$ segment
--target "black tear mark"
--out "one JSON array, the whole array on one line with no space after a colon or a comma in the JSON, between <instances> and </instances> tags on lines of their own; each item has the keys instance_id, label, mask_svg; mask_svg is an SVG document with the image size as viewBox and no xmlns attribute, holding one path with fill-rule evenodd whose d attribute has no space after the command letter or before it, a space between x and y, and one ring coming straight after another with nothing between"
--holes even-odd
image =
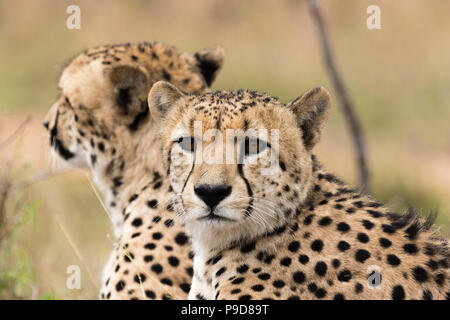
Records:
<instances>
[{"instance_id":1,"label":"black tear mark","mask_svg":"<svg viewBox=\"0 0 450 320\"><path fill-rule=\"evenodd\" d=\"M249 194L250 200L246 210L245 211L245 215L246 217L250 216L253 209L253 192L250 185L248 181L245 177L243 171L243 166L241 162L239 165L238 163L238 172L241 177L244 181L246 185L248 196Z\"/></svg>"},{"instance_id":2,"label":"black tear mark","mask_svg":"<svg viewBox=\"0 0 450 320\"><path fill-rule=\"evenodd\" d=\"M57 128L59 115L59 111L57 111L55 119L55 123L51 130L50 131L50 144L60 155L64 160L68 160L76 156L75 155L75 154L63 146L62 142L57 138L58 129Z\"/></svg>"},{"instance_id":3,"label":"black tear mark","mask_svg":"<svg viewBox=\"0 0 450 320\"><path fill-rule=\"evenodd\" d=\"M219 68L219 65L214 61L208 60L204 58L206 57L202 57L197 53L193 56L197 59L200 70L208 86L210 86L211 85L214 78L216 72Z\"/></svg>"}]
</instances>

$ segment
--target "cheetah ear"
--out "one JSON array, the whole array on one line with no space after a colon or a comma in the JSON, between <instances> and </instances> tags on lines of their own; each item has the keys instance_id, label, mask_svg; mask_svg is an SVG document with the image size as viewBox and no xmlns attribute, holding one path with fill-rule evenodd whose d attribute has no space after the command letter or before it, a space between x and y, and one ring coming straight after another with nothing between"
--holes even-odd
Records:
<instances>
[{"instance_id":1,"label":"cheetah ear","mask_svg":"<svg viewBox=\"0 0 450 320\"><path fill-rule=\"evenodd\" d=\"M149 93L148 98L148 103L150 111L151 116L155 119L160 118L166 114L174 104L178 100L185 96L180 90L170 83L165 81L157 81L152 87Z\"/></svg>"},{"instance_id":2,"label":"cheetah ear","mask_svg":"<svg viewBox=\"0 0 450 320\"><path fill-rule=\"evenodd\" d=\"M328 116L330 108L330 96L327 90L322 87L316 87L307 92L290 103L286 106L293 111L297 118L297 122L302 132L302 139L307 150L311 150L318 141L319 142L321 129Z\"/></svg>"},{"instance_id":3,"label":"cheetah ear","mask_svg":"<svg viewBox=\"0 0 450 320\"><path fill-rule=\"evenodd\" d=\"M208 87L212 84L221 68L223 64L225 56L225 52L222 46L217 45L212 47L201 50L194 54L194 57Z\"/></svg>"},{"instance_id":4,"label":"cheetah ear","mask_svg":"<svg viewBox=\"0 0 450 320\"><path fill-rule=\"evenodd\" d=\"M125 114L140 112L145 111L141 109L146 108L145 102L150 85L148 72L143 68L139 66L127 65L119 65L113 67L109 72L108 76L113 88L113 100L115 105Z\"/></svg>"}]
</instances>

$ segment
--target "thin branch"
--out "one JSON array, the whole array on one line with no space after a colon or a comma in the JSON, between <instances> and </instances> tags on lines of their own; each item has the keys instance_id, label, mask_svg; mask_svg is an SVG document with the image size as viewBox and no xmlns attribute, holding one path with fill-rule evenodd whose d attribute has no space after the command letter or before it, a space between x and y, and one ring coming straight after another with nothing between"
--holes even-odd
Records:
<instances>
[{"instance_id":1,"label":"thin branch","mask_svg":"<svg viewBox=\"0 0 450 320\"><path fill-rule=\"evenodd\" d=\"M340 100L344 115L347 121L356 150L357 156L357 161L359 168L360 189L364 192L369 192L370 176L367 164L367 160L365 148L365 144L363 135L359 120L354 110L353 104L346 88L336 66L325 28L324 23L317 0L308 0L309 8L317 28L324 56L324 60L334 86Z\"/></svg>"},{"instance_id":2,"label":"thin branch","mask_svg":"<svg viewBox=\"0 0 450 320\"><path fill-rule=\"evenodd\" d=\"M0 143L0 149L4 148L6 146L15 140L17 136L21 133L31 120L32 117L29 114L26 118L12 134L6 139Z\"/></svg>"},{"instance_id":3,"label":"thin branch","mask_svg":"<svg viewBox=\"0 0 450 320\"><path fill-rule=\"evenodd\" d=\"M64 169L56 171L53 170L45 171L38 173L29 179L15 184L11 186L11 190L19 189L27 187L41 181L43 181L60 174L68 171L71 169Z\"/></svg>"}]
</instances>

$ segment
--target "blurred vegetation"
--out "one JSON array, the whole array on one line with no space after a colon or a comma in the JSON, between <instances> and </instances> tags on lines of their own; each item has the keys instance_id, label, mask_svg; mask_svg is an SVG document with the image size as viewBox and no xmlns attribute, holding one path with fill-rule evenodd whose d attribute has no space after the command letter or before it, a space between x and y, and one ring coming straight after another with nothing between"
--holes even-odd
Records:
<instances>
[{"instance_id":1,"label":"blurred vegetation","mask_svg":"<svg viewBox=\"0 0 450 320\"><path fill-rule=\"evenodd\" d=\"M56 83L63 64L82 50L100 44L159 40L189 52L218 43L225 47L227 53L226 64L213 87L227 89L248 88L267 92L287 102L314 86L323 85L333 91L322 61L320 48L306 3L302 0L224 0L106 1L0 0L0 143L12 133L29 113L34 117L23 134L20 148L11 145L0 150L0 171L12 154L21 163L10 177L14 181L23 181L48 167L47 139L40 123L57 95ZM450 132L448 124L450 117L450 43L447 39L450 32L450 2L443 0L380 0L382 30L369 31L366 27L366 8L375 1L360 0L322 0L321 5L338 65L351 94L365 131L373 180L372 191L377 198L400 212L410 203L425 215L432 210L439 210L438 221L445 235L450 233ZM6 207L11 219L15 222L0 246L0 298L75 299L96 298L101 270L112 247L108 219L91 189L83 172L73 171L10 193ZM335 102L331 116L317 150L318 156L327 168L351 183L355 183L354 155L345 122ZM83 273L81 291L66 289L66 267L73 264L80 265ZM81 30L66 30L66 7L75 3L81 7ZM82 262L67 239L70 235L82 255ZM88 279L86 267L99 279L96 284ZM54 217L64 225L65 233Z\"/></svg>"}]
</instances>

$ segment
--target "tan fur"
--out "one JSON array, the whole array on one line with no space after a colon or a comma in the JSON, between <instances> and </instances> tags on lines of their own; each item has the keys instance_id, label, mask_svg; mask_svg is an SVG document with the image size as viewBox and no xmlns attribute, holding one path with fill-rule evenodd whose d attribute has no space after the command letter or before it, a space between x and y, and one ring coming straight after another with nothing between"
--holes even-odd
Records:
<instances>
[{"instance_id":1,"label":"tan fur","mask_svg":"<svg viewBox=\"0 0 450 320\"><path fill-rule=\"evenodd\" d=\"M269 96L250 91L227 92L223 91L196 96L186 96L178 92L169 83L156 83L149 95L150 110L159 109L162 122L163 157L175 195L176 210L192 239L194 251L194 278L189 298L194 299L441 299L449 298L449 276L450 254L448 241L438 236L431 222L418 217L412 212L406 215L393 214L369 196L350 189L340 180L321 168L311 151L318 138L329 108L329 96L324 88L315 88L286 106ZM195 136L191 125L195 121L202 121L202 130L217 128L222 133L231 128L264 128L280 130L279 148L272 143L272 152L280 152L279 169L262 173L261 169L267 166L267 153L246 156L240 172L237 164L213 164L193 162L200 157L208 155L213 140ZM203 184L210 186L230 186L232 191L214 207L209 208L194 189ZM184 149L180 137L191 136L203 142L201 151ZM381 283L374 289L368 282L374 267L381 273ZM251 191L244 185L247 179ZM252 156L257 160L250 162Z\"/></svg>"},{"instance_id":2,"label":"tan fur","mask_svg":"<svg viewBox=\"0 0 450 320\"><path fill-rule=\"evenodd\" d=\"M46 119L50 135L50 143L54 152L70 166L90 169L94 176L94 180L103 193L107 207L111 215L117 241L113 252L104 270L101 298L110 299L145 299L186 298L192 275L192 259L189 255L191 248L182 226L173 220L174 214L169 205L170 191L160 160L160 145L155 133L160 123L152 120L147 103L147 94L154 82L163 79L169 79L185 92L196 94L210 90L209 86L222 66L224 57L223 49L217 46L191 55L180 52L173 47L155 42L148 43L102 46L84 52L71 61L62 73L59 84L61 91L60 97L50 110ZM204 69L204 63L209 63L209 68Z\"/></svg>"}]
</instances>

